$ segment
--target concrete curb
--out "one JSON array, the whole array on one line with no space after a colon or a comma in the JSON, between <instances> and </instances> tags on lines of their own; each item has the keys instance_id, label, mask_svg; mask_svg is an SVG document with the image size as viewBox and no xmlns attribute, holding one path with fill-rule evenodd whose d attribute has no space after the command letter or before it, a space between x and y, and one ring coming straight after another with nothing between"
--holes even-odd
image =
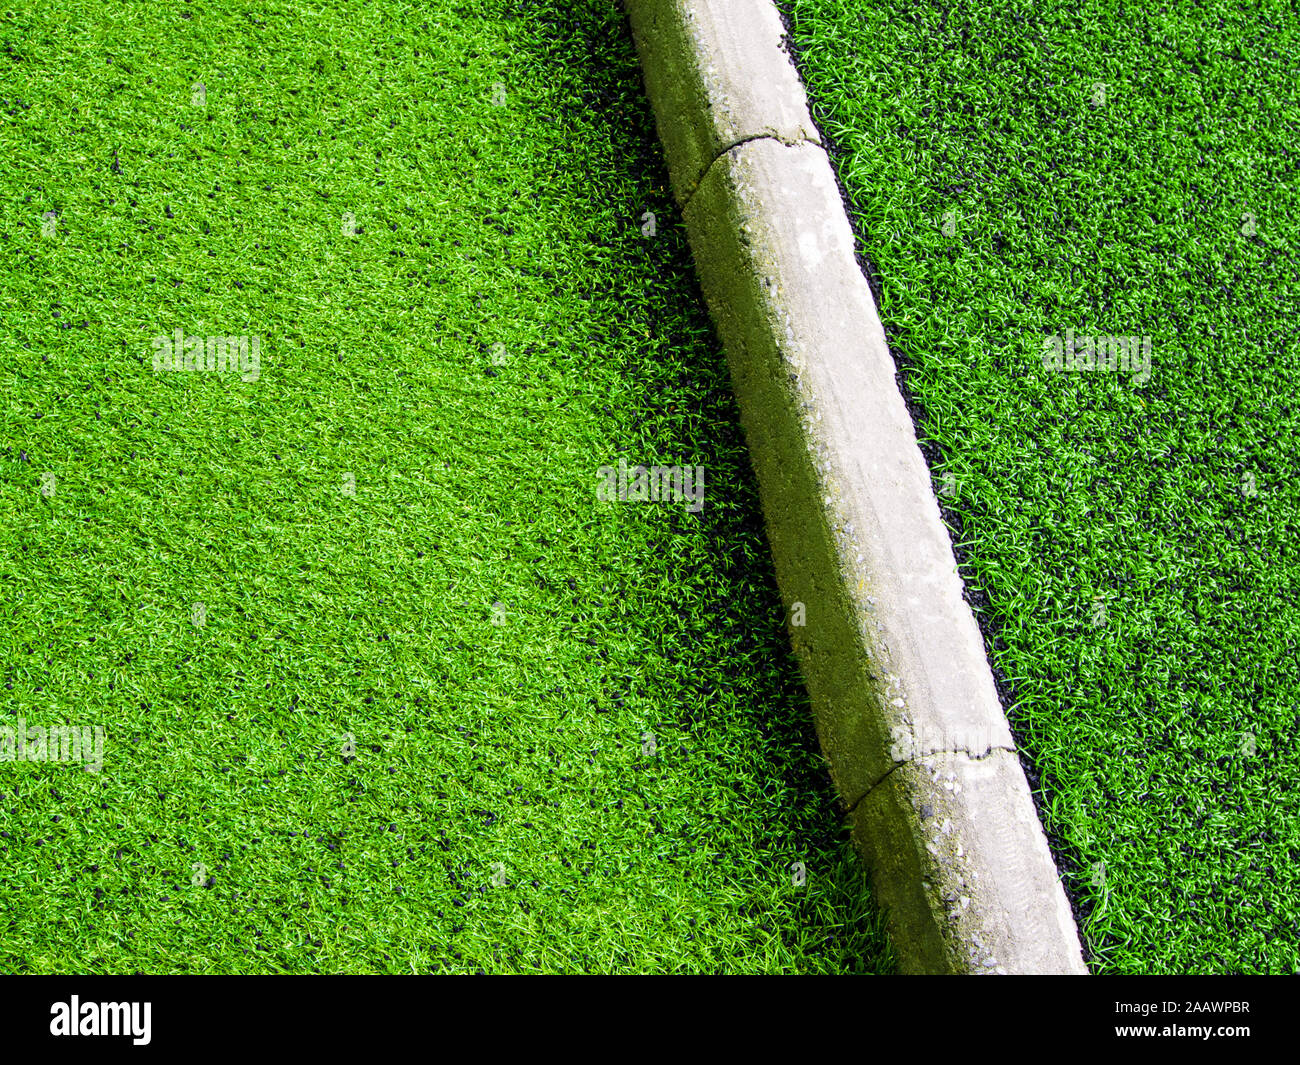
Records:
<instances>
[{"instance_id":1,"label":"concrete curb","mask_svg":"<svg viewBox=\"0 0 1300 1065\"><path fill-rule=\"evenodd\" d=\"M724 345L762 499L779 584L792 620L792 637L814 708L819 736L906 972L1086 973L1073 919L1032 802L952 552L868 285L855 260L853 234L798 75L782 48L784 26L770 0L624 0L677 199L681 207L705 297Z\"/></svg>"}]
</instances>

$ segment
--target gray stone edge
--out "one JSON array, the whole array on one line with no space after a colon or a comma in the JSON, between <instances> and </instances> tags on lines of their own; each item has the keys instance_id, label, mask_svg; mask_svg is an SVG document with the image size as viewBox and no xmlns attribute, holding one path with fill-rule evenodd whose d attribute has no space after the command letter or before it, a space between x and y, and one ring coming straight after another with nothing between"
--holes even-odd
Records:
<instances>
[{"instance_id":1,"label":"gray stone edge","mask_svg":"<svg viewBox=\"0 0 1300 1065\"><path fill-rule=\"evenodd\" d=\"M780 588L788 610L805 615L790 631L815 713L818 736L889 924L902 972L1086 973L1075 926L1007 726L910 420L871 294L853 255L853 235L797 73L780 46L785 27L770 0L624 0L673 185L683 212L704 295L723 341L759 486Z\"/></svg>"}]
</instances>

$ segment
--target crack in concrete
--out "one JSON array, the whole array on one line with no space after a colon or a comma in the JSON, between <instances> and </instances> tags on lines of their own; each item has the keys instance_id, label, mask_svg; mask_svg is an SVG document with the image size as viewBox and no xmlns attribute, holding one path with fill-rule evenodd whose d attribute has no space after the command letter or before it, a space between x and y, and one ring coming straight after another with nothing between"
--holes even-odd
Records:
<instances>
[{"instance_id":1,"label":"crack in concrete","mask_svg":"<svg viewBox=\"0 0 1300 1065\"><path fill-rule=\"evenodd\" d=\"M847 805L847 815L852 816L859 805L896 771L903 766L915 763L921 759L946 754L957 754L964 755L973 761L982 761L999 751L1016 754L1016 748L999 745L991 745L978 755L964 748L943 749L923 752L903 761L896 762L884 775L872 784L855 800Z\"/></svg>"},{"instance_id":2,"label":"crack in concrete","mask_svg":"<svg viewBox=\"0 0 1300 1065\"><path fill-rule=\"evenodd\" d=\"M794 147L804 144L810 144L820 148L822 144L803 135L793 142L771 133L761 133L740 138L728 144L719 151L702 171L699 178L686 196L685 201L679 210L684 213L713 168L722 158L735 149L749 143L767 140L774 141L786 147Z\"/></svg>"},{"instance_id":3,"label":"crack in concrete","mask_svg":"<svg viewBox=\"0 0 1300 1065\"><path fill-rule=\"evenodd\" d=\"M905 762L896 762L881 778L871 785L853 802L848 807L847 813L850 817L855 813L858 806L863 801L881 784L886 780L899 768L909 763Z\"/></svg>"}]
</instances>

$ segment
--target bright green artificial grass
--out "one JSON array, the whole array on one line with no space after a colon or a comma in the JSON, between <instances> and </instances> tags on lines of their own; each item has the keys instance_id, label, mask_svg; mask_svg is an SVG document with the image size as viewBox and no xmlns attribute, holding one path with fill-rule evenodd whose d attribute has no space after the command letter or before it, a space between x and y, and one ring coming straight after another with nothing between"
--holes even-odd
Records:
<instances>
[{"instance_id":1,"label":"bright green artificial grass","mask_svg":"<svg viewBox=\"0 0 1300 1065\"><path fill-rule=\"evenodd\" d=\"M1297 460L1297 279L1300 26L1288 4L1209 2L1174 7L1096 0L1073 6L1016 0L972 5L852 0L782 0L820 127L838 146L836 159L905 388L912 399L1019 739L1045 790L1043 814L1098 972L1294 972L1300 960L1300 663L1300 464ZM1045 336L1149 336L1153 374L1145 386L1118 372L1050 372L1042 363Z\"/></svg>"},{"instance_id":2,"label":"bright green artificial grass","mask_svg":"<svg viewBox=\"0 0 1300 1065\"><path fill-rule=\"evenodd\" d=\"M0 670L5 724L104 726L104 771L36 762L0 762L0 969L12 972L889 971L893 965L829 784L787 641L724 364L701 306L620 10L610 2L269 4L239 15L213 3L164 3L112 18L100 3L32 4L0 20L0 249L4 320L0 369ZM595 470L619 459L705 467L705 505L601 505ZM153 337L185 333L261 337L260 375L153 371Z\"/></svg>"}]
</instances>

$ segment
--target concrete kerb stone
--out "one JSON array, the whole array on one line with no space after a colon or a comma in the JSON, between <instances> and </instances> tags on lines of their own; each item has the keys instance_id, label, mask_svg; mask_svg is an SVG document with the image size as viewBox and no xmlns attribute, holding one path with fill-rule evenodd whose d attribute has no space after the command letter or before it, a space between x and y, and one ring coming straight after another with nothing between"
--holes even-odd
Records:
<instances>
[{"instance_id":1,"label":"concrete kerb stone","mask_svg":"<svg viewBox=\"0 0 1300 1065\"><path fill-rule=\"evenodd\" d=\"M1057 876L1016 754L998 749L979 759L960 752L929 755L902 764L858 804L853 815L854 838L871 869L878 900L888 912L904 973L958 972L1035 974L1084 973L1073 917Z\"/></svg>"},{"instance_id":2,"label":"concrete kerb stone","mask_svg":"<svg viewBox=\"0 0 1300 1065\"><path fill-rule=\"evenodd\" d=\"M854 257L853 236L828 159L807 113L803 87L780 42L783 28L770 0L625 0L629 18L706 301L722 338L761 495L779 585L789 611L801 606L804 624L790 630L816 716L818 735L888 920L904 972L1085 972L1076 930L1025 781L910 419L869 287ZM940 811L937 840L927 811Z\"/></svg>"},{"instance_id":3,"label":"concrete kerb stone","mask_svg":"<svg viewBox=\"0 0 1300 1065\"><path fill-rule=\"evenodd\" d=\"M809 114L801 79L780 49L785 27L772 4L737 0L711 4L647 2L627 2L647 90L655 109L659 134L668 162L671 182L678 205L684 207L710 165L725 151L749 139L768 137L791 145L805 141L820 143L819 134Z\"/></svg>"}]
</instances>

